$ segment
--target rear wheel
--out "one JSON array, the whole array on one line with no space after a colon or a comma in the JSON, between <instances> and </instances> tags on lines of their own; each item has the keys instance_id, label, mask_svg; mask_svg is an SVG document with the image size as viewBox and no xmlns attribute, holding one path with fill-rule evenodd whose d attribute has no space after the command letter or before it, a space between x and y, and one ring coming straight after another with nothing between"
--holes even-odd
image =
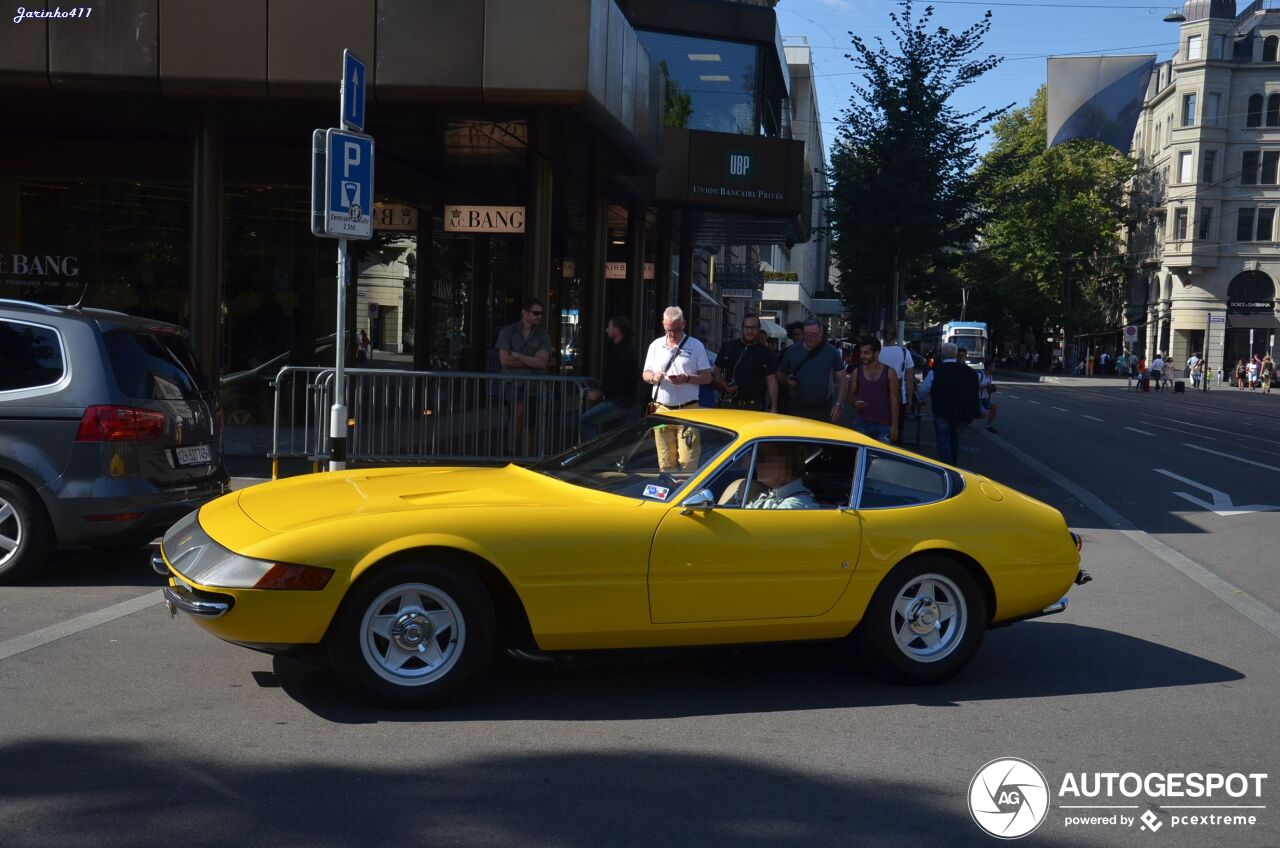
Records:
<instances>
[{"instance_id":1,"label":"rear wheel","mask_svg":"<svg viewBox=\"0 0 1280 848\"><path fill-rule=\"evenodd\" d=\"M958 673L976 652L987 625L988 613L986 599L972 575L962 565L947 557L928 554L899 564L883 579L854 635L855 644L874 672L892 682L908 685L926 685L943 681Z\"/></svg>"},{"instance_id":2,"label":"rear wheel","mask_svg":"<svg viewBox=\"0 0 1280 848\"><path fill-rule=\"evenodd\" d=\"M0 479L0 583L11 583L31 573L45 562L53 545L53 535L42 506L36 497L23 487L9 480Z\"/></svg>"},{"instance_id":3,"label":"rear wheel","mask_svg":"<svg viewBox=\"0 0 1280 848\"><path fill-rule=\"evenodd\" d=\"M493 652L495 639L495 616L492 602L482 582L465 567L442 563L399 563L369 577L356 586L343 605L329 639L330 656L345 682L363 689L379 701L393 706L422 707L450 696L483 673Z\"/></svg>"}]
</instances>

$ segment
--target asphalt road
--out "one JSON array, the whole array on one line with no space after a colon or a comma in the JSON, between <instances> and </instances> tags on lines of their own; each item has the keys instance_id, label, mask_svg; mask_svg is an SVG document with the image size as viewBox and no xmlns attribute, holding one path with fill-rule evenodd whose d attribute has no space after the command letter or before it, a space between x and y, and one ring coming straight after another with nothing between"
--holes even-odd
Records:
<instances>
[{"instance_id":1,"label":"asphalt road","mask_svg":"<svg viewBox=\"0 0 1280 848\"><path fill-rule=\"evenodd\" d=\"M1025 843L1043 846L1280 846L1278 707L1280 633L1271 629L1280 599L1269 578L1280 560L1276 514L1231 511L1280 502L1280 446L1280 398L1129 395L1110 386L1002 382L1001 434L965 433L962 464L1052 503L1085 535L1084 564L1096 581L1073 590L1064 615L990 632L973 664L951 684L905 690L875 683L832 647L763 647L694 655L666 655L557 668L499 660L479 689L437 711L394 712L371 708L340 688L329 670L253 653L212 640L183 618L168 620L143 554L108 558L85 552L62 555L59 570L34 585L0 588L0 846L346 845L384 843L414 846L778 846L993 845L972 820L965 798L976 771L995 757L1018 756L1038 766L1056 791L1068 772L1266 772L1269 776L1252 827L1173 826L1169 806L1197 800L1083 799L1076 803L1127 805L1127 810L1070 811L1055 797L1044 823ZM1154 807L1160 830L1109 824L1066 826L1068 815L1140 814ZM1213 494L1187 480L1230 497L1232 509L1213 510L1174 494L1182 490L1214 507Z\"/></svg>"}]
</instances>

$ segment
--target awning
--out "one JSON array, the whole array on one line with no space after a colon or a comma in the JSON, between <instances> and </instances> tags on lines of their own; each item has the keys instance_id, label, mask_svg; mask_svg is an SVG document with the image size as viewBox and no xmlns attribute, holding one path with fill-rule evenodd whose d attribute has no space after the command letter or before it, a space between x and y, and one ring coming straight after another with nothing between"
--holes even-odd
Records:
<instances>
[{"instance_id":1,"label":"awning","mask_svg":"<svg viewBox=\"0 0 1280 848\"><path fill-rule=\"evenodd\" d=\"M784 340L788 338L786 330L774 320L770 318L764 318L760 321L761 327L768 336L775 339Z\"/></svg>"},{"instance_id":2,"label":"awning","mask_svg":"<svg viewBox=\"0 0 1280 848\"><path fill-rule=\"evenodd\" d=\"M720 308L724 308L723 302L710 293L694 283L692 287L696 293L702 297L709 304Z\"/></svg>"}]
</instances>

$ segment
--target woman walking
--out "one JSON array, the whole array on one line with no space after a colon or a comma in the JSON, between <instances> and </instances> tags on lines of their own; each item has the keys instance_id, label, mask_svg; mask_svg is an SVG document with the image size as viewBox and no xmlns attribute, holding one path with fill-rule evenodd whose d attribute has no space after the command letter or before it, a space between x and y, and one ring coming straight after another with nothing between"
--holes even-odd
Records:
<instances>
[{"instance_id":1,"label":"woman walking","mask_svg":"<svg viewBox=\"0 0 1280 848\"><path fill-rule=\"evenodd\" d=\"M1276 367L1272 356L1268 353L1262 362L1261 375L1263 393L1269 394L1271 390L1271 384L1275 381L1276 375Z\"/></svg>"},{"instance_id":2,"label":"woman walking","mask_svg":"<svg viewBox=\"0 0 1280 848\"><path fill-rule=\"evenodd\" d=\"M1245 385L1245 366L1242 359L1238 359L1234 369L1233 377L1235 385L1239 389L1243 389Z\"/></svg>"}]
</instances>

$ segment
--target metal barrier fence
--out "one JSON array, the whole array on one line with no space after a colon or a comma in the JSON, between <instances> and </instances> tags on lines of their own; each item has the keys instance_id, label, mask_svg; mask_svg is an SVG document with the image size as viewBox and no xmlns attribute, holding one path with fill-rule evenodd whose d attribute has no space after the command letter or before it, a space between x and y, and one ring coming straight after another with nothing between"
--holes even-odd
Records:
<instances>
[{"instance_id":1,"label":"metal barrier fence","mask_svg":"<svg viewBox=\"0 0 1280 848\"><path fill-rule=\"evenodd\" d=\"M454 372L430 372L346 368L346 402L351 423L348 439L348 460L356 462L403 462L449 460L480 461L532 461L567 449L577 442L579 417L585 406L586 391L597 384L589 378ZM331 367L282 367L276 379L271 459L304 458L319 462L330 453L329 418L333 399L335 371Z\"/></svg>"}]
</instances>

